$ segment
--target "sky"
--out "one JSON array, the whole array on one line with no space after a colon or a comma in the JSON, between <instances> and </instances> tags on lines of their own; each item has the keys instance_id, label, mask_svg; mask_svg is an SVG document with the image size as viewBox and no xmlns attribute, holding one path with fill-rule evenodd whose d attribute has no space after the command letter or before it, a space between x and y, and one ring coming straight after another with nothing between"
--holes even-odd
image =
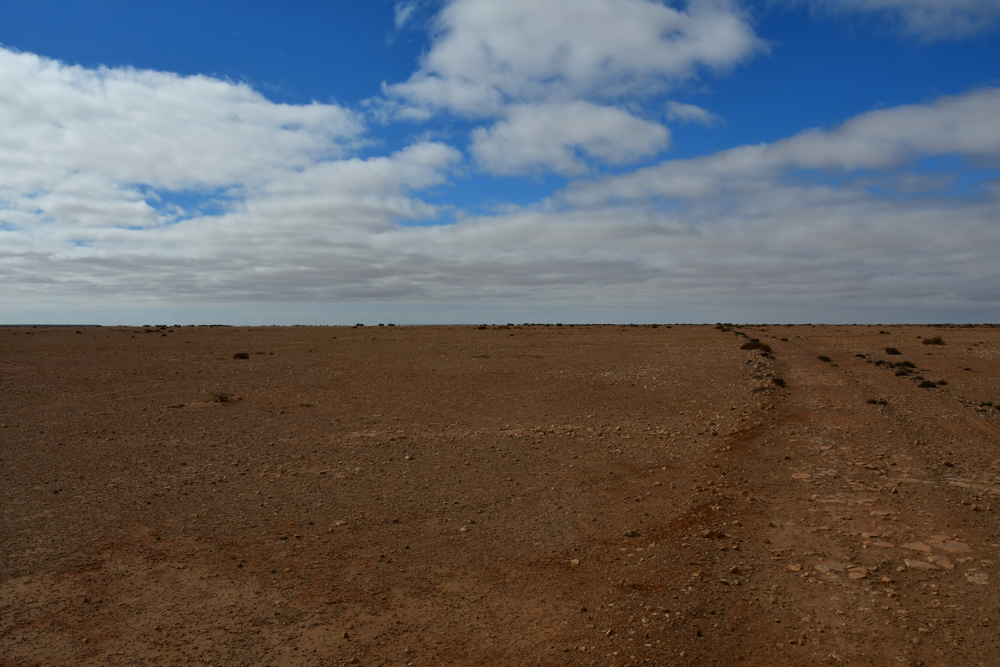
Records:
<instances>
[{"instance_id":1,"label":"sky","mask_svg":"<svg viewBox=\"0 0 1000 667\"><path fill-rule=\"evenodd\" d=\"M997 322L1000 317L1000 0L371 0L255 1L4 0L0 16L0 323L168 324L399 324L545 322L734 322L785 323Z\"/></svg>"}]
</instances>

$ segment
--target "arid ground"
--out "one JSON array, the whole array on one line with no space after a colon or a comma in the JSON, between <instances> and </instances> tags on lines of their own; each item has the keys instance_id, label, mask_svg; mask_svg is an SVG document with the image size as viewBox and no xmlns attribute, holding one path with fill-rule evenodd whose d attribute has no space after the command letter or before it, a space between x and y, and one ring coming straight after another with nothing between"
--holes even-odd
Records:
<instances>
[{"instance_id":1,"label":"arid ground","mask_svg":"<svg viewBox=\"0 0 1000 667\"><path fill-rule=\"evenodd\" d=\"M1000 665L1000 328L900 326L534 326L507 327L164 327L0 328L0 665L734 665ZM741 349L754 338L774 350Z\"/></svg>"}]
</instances>

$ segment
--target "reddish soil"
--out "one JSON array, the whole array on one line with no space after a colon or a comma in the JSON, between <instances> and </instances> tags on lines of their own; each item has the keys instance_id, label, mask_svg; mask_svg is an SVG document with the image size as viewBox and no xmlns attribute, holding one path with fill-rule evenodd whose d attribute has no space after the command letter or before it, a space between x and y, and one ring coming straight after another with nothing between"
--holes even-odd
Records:
<instances>
[{"instance_id":1,"label":"reddish soil","mask_svg":"<svg viewBox=\"0 0 1000 667\"><path fill-rule=\"evenodd\" d=\"M516 327L208 328L0 328L0 665L483 665L1000 665L997 553L1000 546L1000 327L710 327L526 326ZM740 348L750 337L772 346L773 354ZM921 344L940 335L945 345Z\"/></svg>"}]
</instances>

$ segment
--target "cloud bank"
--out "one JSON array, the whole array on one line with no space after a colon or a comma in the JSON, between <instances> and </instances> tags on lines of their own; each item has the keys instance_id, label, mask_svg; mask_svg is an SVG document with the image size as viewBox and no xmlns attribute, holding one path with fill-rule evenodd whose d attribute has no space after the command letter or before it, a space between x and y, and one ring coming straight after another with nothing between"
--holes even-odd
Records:
<instances>
[{"instance_id":1,"label":"cloud bank","mask_svg":"<svg viewBox=\"0 0 1000 667\"><path fill-rule=\"evenodd\" d=\"M652 320L918 319L931 312L962 319L1000 307L1000 226L1000 89L990 87L860 114L836 127L807 129L770 143L743 145L690 159L663 159L673 137L665 123L715 125L721 121L710 110L662 98L679 84L737 65L763 49L743 13L729 2L693 2L679 8L645 0L562 0L452 0L441 9L428 51L412 78L386 87L380 110L411 122L450 116L471 124L466 153L441 140L422 139L374 158L366 116L335 104L278 105L240 82L131 69L89 69L0 48L0 282L9 287L0 301L7 313L56 312L84 302L95 309L259 307L269 309L388 304L440 313L452 307L475 321L496 310L544 312L555 304L607 320L627 311ZM527 206L503 204L493 213L470 214L448 204L450 191L465 186L470 167L500 177L562 175L567 187ZM396 21L405 26L414 3L398 3Z\"/></svg>"}]
</instances>

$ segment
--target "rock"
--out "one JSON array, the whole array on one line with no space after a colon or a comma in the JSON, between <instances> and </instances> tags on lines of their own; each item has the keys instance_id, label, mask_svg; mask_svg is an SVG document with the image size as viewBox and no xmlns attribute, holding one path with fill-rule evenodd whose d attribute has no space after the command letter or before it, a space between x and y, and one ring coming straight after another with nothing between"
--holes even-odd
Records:
<instances>
[{"instance_id":1,"label":"rock","mask_svg":"<svg viewBox=\"0 0 1000 667\"><path fill-rule=\"evenodd\" d=\"M706 530L701 533L701 536L706 539L720 539L725 534L718 530L710 529L712 530Z\"/></svg>"},{"instance_id":2,"label":"rock","mask_svg":"<svg viewBox=\"0 0 1000 667\"><path fill-rule=\"evenodd\" d=\"M969 545L955 541L946 541L939 544L935 544L934 546L950 553L968 553L972 551L972 549Z\"/></svg>"},{"instance_id":3,"label":"rock","mask_svg":"<svg viewBox=\"0 0 1000 667\"><path fill-rule=\"evenodd\" d=\"M730 574L740 574L742 571L739 567L734 565L730 570Z\"/></svg>"},{"instance_id":4,"label":"rock","mask_svg":"<svg viewBox=\"0 0 1000 667\"><path fill-rule=\"evenodd\" d=\"M793 572L798 572L802 570L802 565L797 563L793 563L788 566L788 569Z\"/></svg>"},{"instance_id":5,"label":"rock","mask_svg":"<svg viewBox=\"0 0 1000 667\"><path fill-rule=\"evenodd\" d=\"M952 571L955 569L955 565L947 558L942 556L933 555L927 557L927 560L947 570Z\"/></svg>"},{"instance_id":6,"label":"rock","mask_svg":"<svg viewBox=\"0 0 1000 667\"><path fill-rule=\"evenodd\" d=\"M935 570L939 569L938 566L928 562L916 560L905 559L904 562L908 569L929 570Z\"/></svg>"},{"instance_id":7,"label":"rock","mask_svg":"<svg viewBox=\"0 0 1000 667\"><path fill-rule=\"evenodd\" d=\"M846 568L842 563L827 561L818 564L813 568L816 570L823 573L831 574L844 572Z\"/></svg>"},{"instance_id":8,"label":"rock","mask_svg":"<svg viewBox=\"0 0 1000 667\"><path fill-rule=\"evenodd\" d=\"M872 543L872 546L880 548L893 548L896 546L892 543L880 541Z\"/></svg>"},{"instance_id":9,"label":"rock","mask_svg":"<svg viewBox=\"0 0 1000 667\"><path fill-rule=\"evenodd\" d=\"M988 585L988 576L985 572L980 572L974 569L970 569L965 575L966 578L970 583L978 585Z\"/></svg>"},{"instance_id":10,"label":"rock","mask_svg":"<svg viewBox=\"0 0 1000 667\"><path fill-rule=\"evenodd\" d=\"M931 553L933 551L930 546L921 542L915 542L902 545L901 548L927 553Z\"/></svg>"},{"instance_id":11,"label":"rock","mask_svg":"<svg viewBox=\"0 0 1000 667\"><path fill-rule=\"evenodd\" d=\"M633 529L629 529L624 532L624 536L631 538L636 538L641 536L640 531Z\"/></svg>"},{"instance_id":12,"label":"rock","mask_svg":"<svg viewBox=\"0 0 1000 667\"><path fill-rule=\"evenodd\" d=\"M569 564L573 567L575 567L579 566L581 560L577 559L571 559Z\"/></svg>"}]
</instances>

